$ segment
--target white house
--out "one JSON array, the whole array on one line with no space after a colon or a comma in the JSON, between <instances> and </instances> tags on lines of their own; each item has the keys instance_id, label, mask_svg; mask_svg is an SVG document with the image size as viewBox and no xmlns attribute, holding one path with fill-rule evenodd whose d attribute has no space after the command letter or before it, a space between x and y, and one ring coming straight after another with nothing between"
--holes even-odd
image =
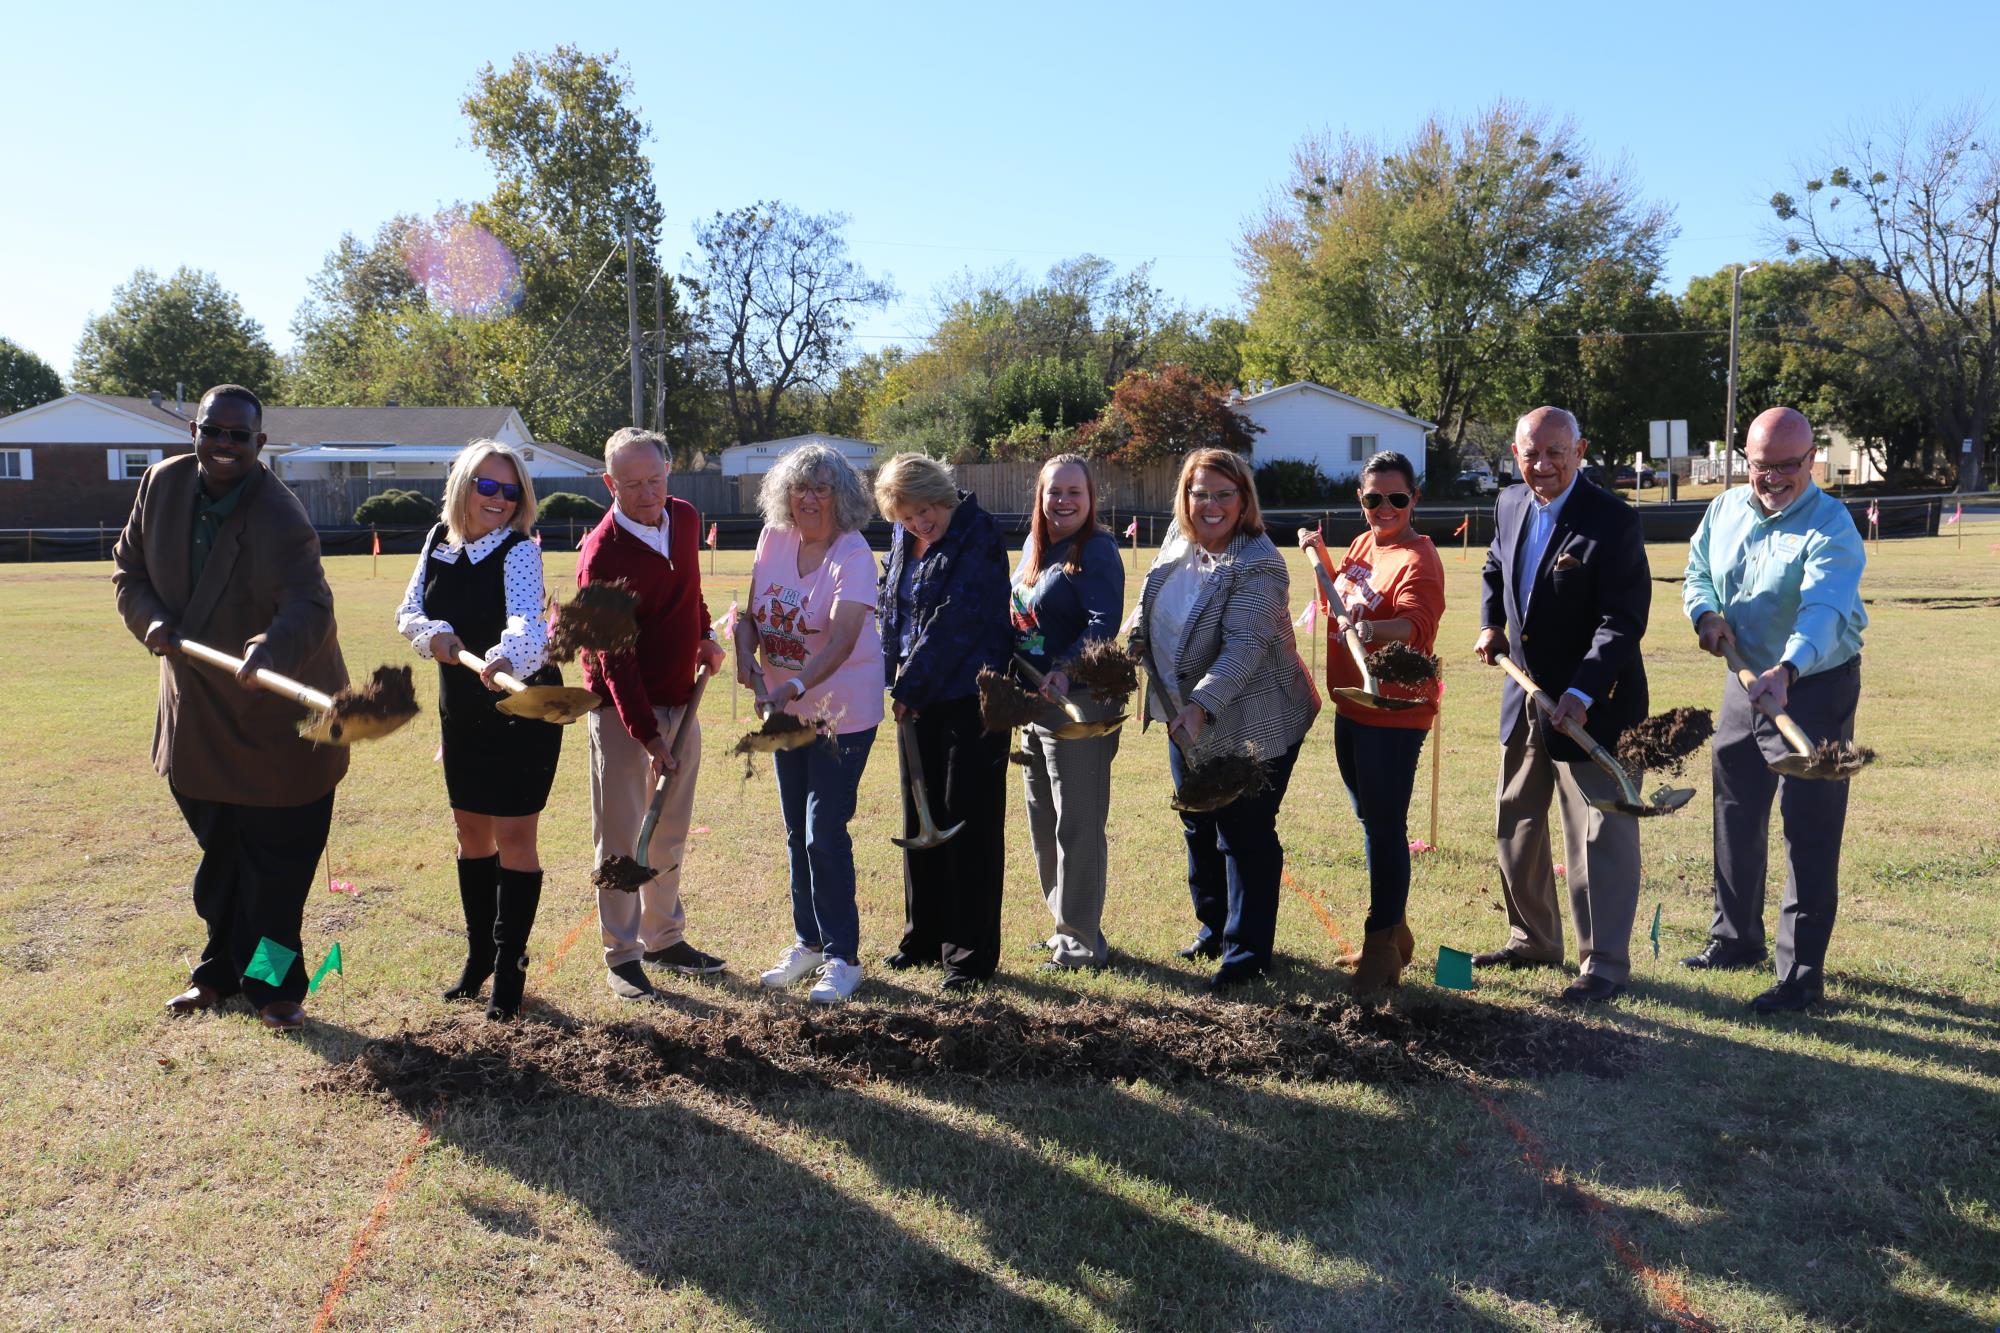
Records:
<instances>
[{"instance_id":1,"label":"white house","mask_svg":"<svg viewBox=\"0 0 2000 1333\"><path fill-rule=\"evenodd\" d=\"M535 440L516 409L509 407L273 407L265 408L265 429L270 441L266 456L274 472L286 481L367 479L380 480L443 479L453 458L472 439L493 439L519 449L534 479L596 477L602 470L601 461L562 447Z\"/></svg>"},{"instance_id":2,"label":"white house","mask_svg":"<svg viewBox=\"0 0 2000 1333\"><path fill-rule=\"evenodd\" d=\"M1420 484L1425 471L1426 437L1435 425L1387 407L1310 382L1297 382L1235 399L1230 406L1264 430L1254 437L1251 452L1256 465L1284 459L1315 463L1329 480L1357 477L1365 460L1381 450L1395 450L1409 458Z\"/></svg>"},{"instance_id":3,"label":"white house","mask_svg":"<svg viewBox=\"0 0 2000 1333\"><path fill-rule=\"evenodd\" d=\"M812 433L763 442L735 444L721 450L721 474L726 477L764 475L780 457L796 448L809 443L825 445L838 450L858 472L872 468L880 446L862 440L825 434Z\"/></svg>"}]
</instances>

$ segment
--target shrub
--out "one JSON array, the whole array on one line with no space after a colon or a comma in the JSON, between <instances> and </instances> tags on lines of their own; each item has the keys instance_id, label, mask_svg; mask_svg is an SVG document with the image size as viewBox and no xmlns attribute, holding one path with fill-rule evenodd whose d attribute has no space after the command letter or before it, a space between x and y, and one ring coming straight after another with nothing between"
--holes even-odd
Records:
<instances>
[{"instance_id":1,"label":"shrub","mask_svg":"<svg viewBox=\"0 0 2000 1333\"><path fill-rule=\"evenodd\" d=\"M1261 504L1278 507L1321 504L1330 497L1330 484L1315 461L1279 459L1267 463L1257 469L1254 475Z\"/></svg>"},{"instance_id":2,"label":"shrub","mask_svg":"<svg viewBox=\"0 0 2000 1333\"><path fill-rule=\"evenodd\" d=\"M572 492L556 492L541 499L537 513L537 522L560 523L574 521L580 524L596 525L606 513L606 507L587 496Z\"/></svg>"},{"instance_id":3,"label":"shrub","mask_svg":"<svg viewBox=\"0 0 2000 1333\"><path fill-rule=\"evenodd\" d=\"M428 526L439 519L439 505L419 492L391 488L368 497L354 510L353 521L356 526L384 526L395 527Z\"/></svg>"}]
</instances>

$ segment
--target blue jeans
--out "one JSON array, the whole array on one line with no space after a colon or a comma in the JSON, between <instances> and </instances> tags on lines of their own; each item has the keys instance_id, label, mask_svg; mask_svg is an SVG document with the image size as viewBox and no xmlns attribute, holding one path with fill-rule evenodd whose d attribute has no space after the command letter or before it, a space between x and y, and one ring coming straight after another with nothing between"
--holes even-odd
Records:
<instances>
[{"instance_id":1,"label":"blue jeans","mask_svg":"<svg viewBox=\"0 0 2000 1333\"><path fill-rule=\"evenodd\" d=\"M1364 927L1367 933L1394 927L1406 917L1411 865L1407 829L1408 812L1426 729L1367 725L1338 714L1335 719L1334 740L1338 768L1364 832L1364 847L1369 876L1370 904Z\"/></svg>"},{"instance_id":2,"label":"blue jeans","mask_svg":"<svg viewBox=\"0 0 2000 1333\"><path fill-rule=\"evenodd\" d=\"M1238 975L1264 971L1271 963L1284 854L1274 826L1300 748L1296 746L1265 763L1271 786L1257 796L1241 798L1211 813L1181 812L1188 857L1188 882L1202 941L1219 937L1223 947L1219 974ZM1168 745L1171 774L1178 790L1187 771L1177 746Z\"/></svg>"},{"instance_id":3,"label":"blue jeans","mask_svg":"<svg viewBox=\"0 0 2000 1333\"><path fill-rule=\"evenodd\" d=\"M858 964L858 919L855 872L848 826L855 809L857 788L877 730L873 727L775 754L773 759L787 839L792 907L796 942L852 964Z\"/></svg>"}]
</instances>

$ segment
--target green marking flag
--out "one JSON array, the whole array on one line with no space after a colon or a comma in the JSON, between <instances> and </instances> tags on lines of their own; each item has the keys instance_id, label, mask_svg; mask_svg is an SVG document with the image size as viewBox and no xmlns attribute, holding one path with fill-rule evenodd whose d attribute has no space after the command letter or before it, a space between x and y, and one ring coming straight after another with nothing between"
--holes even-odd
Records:
<instances>
[{"instance_id":1,"label":"green marking flag","mask_svg":"<svg viewBox=\"0 0 2000 1333\"><path fill-rule=\"evenodd\" d=\"M1660 943L1661 911L1663 904L1656 903L1656 910L1652 923L1650 935L1654 958L1658 958L1660 954Z\"/></svg>"},{"instance_id":2,"label":"green marking flag","mask_svg":"<svg viewBox=\"0 0 2000 1333\"><path fill-rule=\"evenodd\" d=\"M1440 945L1434 976L1434 983L1441 988L1468 990L1473 988L1471 954Z\"/></svg>"},{"instance_id":3,"label":"green marking flag","mask_svg":"<svg viewBox=\"0 0 2000 1333\"><path fill-rule=\"evenodd\" d=\"M273 986L282 986L291 967L299 957L297 952L266 937L261 937L244 974L246 979L262 980Z\"/></svg>"},{"instance_id":4,"label":"green marking flag","mask_svg":"<svg viewBox=\"0 0 2000 1333\"><path fill-rule=\"evenodd\" d=\"M336 940L332 945L326 958L310 979L309 991L316 992L324 976L330 971L344 975L341 946Z\"/></svg>"}]
</instances>

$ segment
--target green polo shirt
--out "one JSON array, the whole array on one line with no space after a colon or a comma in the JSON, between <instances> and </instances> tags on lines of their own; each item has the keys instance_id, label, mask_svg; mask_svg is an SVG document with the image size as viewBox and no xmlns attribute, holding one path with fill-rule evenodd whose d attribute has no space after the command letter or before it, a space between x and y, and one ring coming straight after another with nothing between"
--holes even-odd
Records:
<instances>
[{"instance_id":1,"label":"green polo shirt","mask_svg":"<svg viewBox=\"0 0 2000 1333\"><path fill-rule=\"evenodd\" d=\"M199 584L221 524L233 513L251 476L247 475L218 499L210 500L204 488L197 486L195 501L195 516L192 528L190 556L190 589Z\"/></svg>"}]
</instances>

